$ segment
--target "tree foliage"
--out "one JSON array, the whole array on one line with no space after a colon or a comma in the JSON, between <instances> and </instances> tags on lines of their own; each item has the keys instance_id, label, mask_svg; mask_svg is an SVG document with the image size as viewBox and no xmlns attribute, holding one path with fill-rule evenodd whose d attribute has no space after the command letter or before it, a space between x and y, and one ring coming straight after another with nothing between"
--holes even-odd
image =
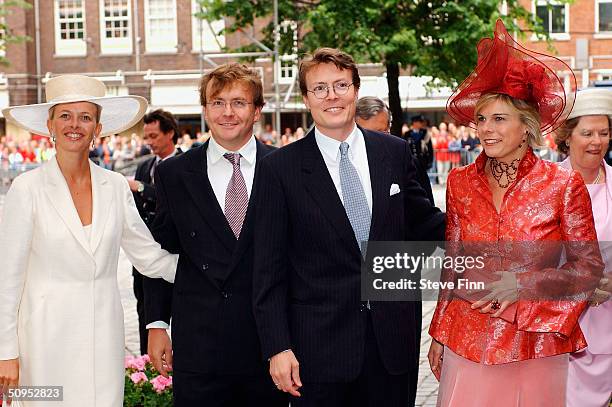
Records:
<instances>
[{"instance_id":1,"label":"tree foliage","mask_svg":"<svg viewBox=\"0 0 612 407\"><path fill-rule=\"evenodd\" d=\"M305 0L293 1L279 0L279 21L292 20L298 22L300 53L308 52L322 46L336 47L348 52L359 62L375 62L385 64L389 85L389 104L395 117L402 114L396 77L399 73L399 67L410 68L413 75L430 76L439 79L441 84L455 85L468 75L476 64L476 44L482 37L491 36L496 20L502 18L510 32L520 32L518 22L528 30L547 38L540 21L534 20L533 15L516 0L507 0L507 14L502 16L500 0L466 0L458 1L436 0ZM240 28L252 26L259 19L268 18L269 24L262 30L263 42L271 48L273 43L272 0L199 0L204 10L199 17L211 20L230 17L226 30L232 32ZM281 37L280 53L291 53L290 34ZM394 134L398 132L402 123L394 120Z\"/></svg>"},{"instance_id":2,"label":"tree foliage","mask_svg":"<svg viewBox=\"0 0 612 407\"><path fill-rule=\"evenodd\" d=\"M0 2L0 51L5 51L8 44L21 42L31 39L28 37L15 34L13 29L7 25L6 18L11 12L13 7L19 7L27 9L32 7L30 4L22 0L8 0ZM8 66L10 61L4 56L0 56L0 64Z\"/></svg>"}]
</instances>

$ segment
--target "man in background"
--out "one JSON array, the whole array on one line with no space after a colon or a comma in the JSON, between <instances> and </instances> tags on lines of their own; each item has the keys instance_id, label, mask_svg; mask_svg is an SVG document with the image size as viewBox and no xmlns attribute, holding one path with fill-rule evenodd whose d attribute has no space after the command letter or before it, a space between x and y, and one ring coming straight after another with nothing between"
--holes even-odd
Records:
<instances>
[{"instance_id":1,"label":"man in background","mask_svg":"<svg viewBox=\"0 0 612 407\"><path fill-rule=\"evenodd\" d=\"M379 98L372 96L366 96L359 99L356 106L356 114L355 118L357 125L370 130L388 133L390 132L391 122L391 115L388 107L384 101Z\"/></svg>"},{"instance_id":2,"label":"man in background","mask_svg":"<svg viewBox=\"0 0 612 407\"><path fill-rule=\"evenodd\" d=\"M159 163L177 154L175 147L178 137L178 125L176 120L170 112L159 109L144 115L144 141L151 149L153 156L143 161L138 165L134 179L128 181L130 188L133 193L136 205L140 215L146 225L150 228L155 217L156 201L156 194L154 182L154 172ZM137 302L137 310L139 323L140 351L143 355L147 353L148 339L148 334L145 315L146 303L143 285L144 278L148 280L133 267L133 284L134 292ZM165 281L160 281L159 287L171 287L172 285ZM161 292L171 296L172 290L162 290ZM156 320L163 319L163 316L157 316Z\"/></svg>"},{"instance_id":3,"label":"man in background","mask_svg":"<svg viewBox=\"0 0 612 407\"><path fill-rule=\"evenodd\" d=\"M357 124L365 129L386 133L390 133L391 121L391 113L386 103L379 98L371 96L366 96L360 98L357 102L356 107L355 120ZM417 180L425 191L430 202L435 205L430 181L428 176L420 161L415 160L415 164L417 171Z\"/></svg>"},{"instance_id":4,"label":"man in background","mask_svg":"<svg viewBox=\"0 0 612 407\"><path fill-rule=\"evenodd\" d=\"M431 137L428 131L426 118L422 115L416 115L411 118L411 128L402 137L410 144L413 154L421 164L421 165L425 170L429 170L432 166L433 162L433 147Z\"/></svg>"}]
</instances>

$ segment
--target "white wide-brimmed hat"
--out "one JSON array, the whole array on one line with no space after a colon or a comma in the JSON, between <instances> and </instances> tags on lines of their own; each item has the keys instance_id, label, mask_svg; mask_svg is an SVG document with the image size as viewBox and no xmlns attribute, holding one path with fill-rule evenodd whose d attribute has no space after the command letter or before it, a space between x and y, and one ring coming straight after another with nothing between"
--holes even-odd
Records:
<instances>
[{"instance_id":1,"label":"white wide-brimmed hat","mask_svg":"<svg viewBox=\"0 0 612 407\"><path fill-rule=\"evenodd\" d=\"M590 115L605 115L612 116L612 89L606 88L588 88L577 92L575 102L572 110L568 118L569 119Z\"/></svg>"},{"instance_id":2,"label":"white wide-brimmed hat","mask_svg":"<svg viewBox=\"0 0 612 407\"><path fill-rule=\"evenodd\" d=\"M130 128L136 124L142 117L147 109L148 103L143 97L130 95L122 96L106 96L106 87L102 81L94 78L82 75L62 75L48 80L45 89L47 103L9 107L2 110L4 117L9 121L35 134L50 136L47 126L49 108L59 104L78 102L90 102L100 106L101 110L100 122L102 126L101 135L115 134Z\"/></svg>"}]
</instances>

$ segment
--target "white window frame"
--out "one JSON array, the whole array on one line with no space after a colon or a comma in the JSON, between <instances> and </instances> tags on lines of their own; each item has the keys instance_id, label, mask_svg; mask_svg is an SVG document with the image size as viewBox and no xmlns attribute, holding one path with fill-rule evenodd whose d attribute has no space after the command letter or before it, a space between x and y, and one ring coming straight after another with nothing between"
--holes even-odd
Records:
<instances>
[{"instance_id":1,"label":"white window frame","mask_svg":"<svg viewBox=\"0 0 612 407\"><path fill-rule=\"evenodd\" d=\"M223 19L214 21L209 24L206 20L201 20L195 17L195 13L199 12L199 5L197 0L191 0L192 20L192 52L196 53L200 53L200 44L202 40L203 45L202 52L220 52L221 48L225 46L225 34L215 35L215 34L225 27L225 22ZM199 35L200 21L202 25L202 36Z\"/></svg>"},{"instance_id":2,"label":"white window frame","mask_svg":"<svg viewBox=\"0 0 612 407\"><path fill-rule=\"evenodd\" d=\"M55 56L85 56L87 53L87 30L86 19L85 0L81 0L82 21L83 27L83 39L62 39L61 35L59 13L59 2L62 0L53 0L54 14L55 47Z\"/></svg>"},{"instance_id":3,"label":"white window frame","mask_svg":"<svg viewBox=\"0 0 612 407\"><path fill-rule=\"evenodd\" d=\"M594 15L595 20L594 25L595 29L595 33L593 37L597 39L600 38L612 38L612 31L599 31L599 4L602 3L607 3L612 4L612 0L595 0L594 8L595 6Z\"/></svg>"},{"instance_id":4,"label":"white window frame","mask_svg":"<svg viewBox=\"0 0 612 407\"><path fill-rule=\"evenodd\" d=\"M161 39L152 37L150 33L150 0L145 0L145 47L146 53L177 53L178 47L177 16L177 9L176 0L171 0L172 4L172 11L174 19L173 30L171 34Z\"/></svg>"},{"instance_id":5,"label":"white window frame","mask_svg":"<svg viewBox=\"0 0 612 407\"><path fill-rule=\"evenodd\" d=\"M564 26L564 32L560 33L555 33L549 32L550 38L559 41L569 41L571 37L570 34L570 5L566 3L564 4L560 4L553 0L545 1L547 0L532 0L532 14L535 20L536 14L536 6L557 5L557 6L562 5L564 8L565 17ZM540 39L534 34L531 38L532 41L539 41ZM548 20L551 21L551 19Z\"/></svg>"},{"instance_id":6,"label":"white window frame","mask_svg":"<svg viewBox=\"0 0 612 407\"><path fill-rule=\"evenodd\" d=\"M128 23L127 32L127 37L117 38L106 38L106 26L105 5L105 0L99 0L100 30L100 44L101 54L132 54L132 4L131 0L127 0L127 19ZM111 16L111 21L116 21L112 18Z\"/></svg>"}]
</instances>

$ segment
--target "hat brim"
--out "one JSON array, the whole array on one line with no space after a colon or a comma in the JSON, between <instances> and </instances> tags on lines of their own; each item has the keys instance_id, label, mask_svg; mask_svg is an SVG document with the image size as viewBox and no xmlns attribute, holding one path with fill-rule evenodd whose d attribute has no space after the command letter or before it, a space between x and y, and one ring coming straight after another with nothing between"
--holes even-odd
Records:
<instances>
[{"instance_id":1,"label":"hat brim","mask_svg":"<svg viewBox=\"0 0 612 407\"><path fill-rule=\"evenodd\" d=\"M576 99L573 109L567 118L568 120L579 117L586 116L592 116L599 115L612 116L612 89L602 88L589 88L577 92Z\"/></svg>"},{"instance_id":2,"label":"hat brim","mask_svg":"<svg viewBox=\"0 0 612 407\"><path fill-rule=\"evenodd\" d=\"M148 106L148 102L144 98L139 96L128 95L126 96L110 96L55 102L9 107L2 110L3 115L7 120L32 133L41 135L50 136L47 126L48 114L49 109L55 105L62 104L80 102L88 102L96 104L102 108L100 119L100 123L102 126L100 136L115 134L119 133L132 127L141 120Z\"/></svg>"}]
</instances>

